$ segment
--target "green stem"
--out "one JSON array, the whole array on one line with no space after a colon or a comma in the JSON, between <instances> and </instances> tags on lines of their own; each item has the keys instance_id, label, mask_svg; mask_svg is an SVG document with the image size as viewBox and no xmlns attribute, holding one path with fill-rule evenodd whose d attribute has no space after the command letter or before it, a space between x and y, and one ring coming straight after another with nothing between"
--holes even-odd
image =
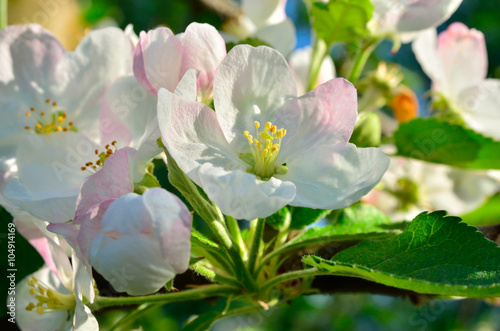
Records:
<instances>
[{"instance_id":1,"label":"green stem","mask_svg":"<svg viewBox=\"0 0 500 331\"><path fill-rule=\"evenodd\" d=\"M235 218L230 216L226 216L227 225L230 233L232 237L238 246L240 250L240 253L242 257L243 261L247 261L248 258L247 251L245 244L242 238L240 229L237 222Z\"/></svg>"},{"instance_id":2,"label":"green stem","mask_svg":"<svg viewBox=\"0 0 500 331\"><path fill-rule=\"evenodd\" d=\"M260 244L262 240L265 224L265 220L261 218L253 221L253 225L255 230L253 235L252 242L249 254L248 265L249 274L253 274L255 269L255 264L259 256L259 252Z\"/></svg>"},{"instance_id":3,"label":"green stem","mask_svg":"<svg viewBox=\"0 0 500 331\"><path fill-rule=\"evenodd\" d=\"M127 314L122 318L115 323L108 331L124 330L126 326L133 322L142 316L146 313L161 306L161 304L145 304L135 309L131 312Z\"/></svg>"},{"instance_id":4,"label":"green stem","mask_svg":"<svg viewBox=\"0 0 500 331\"><path fill-rule=\"evenodd\" d=\"M356 84L364 68L369 57L380 41L380 39L373 39L365 43L358 51L355 58L355 62L350 74L348 75L348 79L351 83Z\"/></svg>"},{"instance_id":5,"label":"green stem","mask_svg":"<svg viewBox=\"0 0 500 331\"><path fill-rule=\"evenodd\" d=\"M203 299L216 296L230 296L239 293L239 290L231 286L223 285L207 285L198 288L175 292L145 296L127 297L103 297L97 296L93 304L88 305L94 311L105 307L116 306L133 305L147 303L158 303L164 304L174 302Z\"/></svg>"},{"instance_id":6,"label":"green stem","mask_svg":"<svg viewBox=\"0 0 500 331\"><path fill-rule=\"evenodd\" d=\"M239 251L238 247L232 239L228 232L223 215L218 208L214 206L203 197L201 195L196 186L179 167L176 162L169 153L167 149L159 139L158 145L163 148L167 157L167 161L169 173L169 180L184 196L199 215L203 218L214 234L224 250L230 257L234 265L234 269L237 279L242 281L246 290L252 293L258 290L255 281L245 266Z\"/></svg>"},{"instance_id":7,"label":"green stem","mask_svg":"<svg viewBox=\"0 0 500 331\"><path fill-rule=\"evenodd\" d=\"M322 63L324 59L328 54L328 48L325 42L321 39L317 37L314 44L313 49L312 56L309 73L309 78L307 87L309 91L315 88L319 75Z\"/></svg>"},{"instance_id":8,"label":"green stem","mask_svg":"<svg viewBox=\"0 0 500 331\"><path fill-rule=\"evenodd\" d=\"M318 270L317 268L311 268L309 269L305 269L281 274L273 278L266 282L261 286L260 290L263 291L273 286L283 282L288 281L295 279L310 277L321 275L326 275L330 274L330 272Z\"/></svg>"},{"instance_id":9,"label":"green stem","mask_svg":"<svg viewBox=\"0 0 500 331\"><path fill-rule=\"evenodd\" d=\"M8 24L8 0L0 0L0 30L7 26Z\"/></svg>"}]
</instances>

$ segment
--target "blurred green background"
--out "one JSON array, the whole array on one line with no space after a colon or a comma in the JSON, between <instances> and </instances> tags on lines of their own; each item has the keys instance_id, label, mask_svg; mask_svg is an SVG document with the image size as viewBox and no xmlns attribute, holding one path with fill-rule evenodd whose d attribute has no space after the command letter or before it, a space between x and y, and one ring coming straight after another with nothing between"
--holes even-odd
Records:
<instances>
[{"instance_id":1,"label":"blurred green background","mask_svg":"<svg viewBox=\"0 0 500 331\"><path fill-rule=\"evenodd\" d=\"M426 304L415 305L406 299L377 295L339 294L335 295L314 295L298 298L270 311L259 314L232 317L219 321L213 326L213 330L430 330L500 330L500 308L479 300L433 301ZM221 13L213 10L198 0L103 0L10 0L9 5L9 24L36 22L55 32L68 48L73 49L88 28L115 25L124 28L131 23L136 33L162 25L168 26L175 32L182 32L190 22L207 22L219 29L225 18ZM458 21L482 31L485 35L489 57L489 77L500 78L500 0L479 1L475 0L464 0L458 11L440 29L444 29L449 22ZM225 302L220 300L171 304L149 310L127 329L141 326L143 330L177 330L194 314L224 308ZM427 90L430 82L423 74L409 46L405 44L395 56L390 54L391 43L383 43L375 53L373 63L380 59L400 64L408 74L411 85L418 93ZM16 240L17 281L39 268L42 264L42 260L34 249L18 234ZM305 7L300 0L288 0L287 13L297 25L298 47L310 44L309 24ZM101 328L106 330L120 317L128 314L131 310L105 310L98 315ZM0 207L0 244L7 252L7 223L11 221L10 215ZM6 311L2 311L2 330L12 326L6 320ZM2 259L2 270L7 270L6 253ZM8 288L5 275L0 286L4 289ZM165 172L158 166L159 175L165 180ZM2 301L6 301L6 290L2 290ZM340 54L333 52L334 60ZM224 1L211 1L217 3Z\"/></svg>"}]
</instances>

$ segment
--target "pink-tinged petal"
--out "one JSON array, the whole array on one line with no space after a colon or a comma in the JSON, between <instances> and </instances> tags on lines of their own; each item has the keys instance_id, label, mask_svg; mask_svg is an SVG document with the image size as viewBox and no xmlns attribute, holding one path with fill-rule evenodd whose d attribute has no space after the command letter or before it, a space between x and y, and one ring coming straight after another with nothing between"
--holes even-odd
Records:
<instances>
[{"instance_id":1,"label":"pink-tinged petal","mask_svg":"<svg viewBox=\"0 0 500 331\"><path fill-rule=\"evenodd\" d=\"M216 113L203 104L178 97L164 89L160 89L158 96L158 118L163 142L172 156L183 171L196 183L200 186L200 180L197 173L201 163L208 162L230 169L245 169L245 165L237 156L225 139L216 118Z\"/></svg>"},{"instance_id":2,"label":"pink-tinged petal","mask_svg":"<svg viewBox=\"0 0 500 331\"><path fill-rule=\"evenodd\" d=\"M0 33L0 57L2 60L0 66L0 82L5 84L15 79L15 83L22 92L25 103L33 107L50 95L46 95L49 82L49 77L54 71L56 66L65 55L66 51L55 36L40 26L33 24L28 25L10 26L3 29Z\"/></svg>"},{"instance_id":3,"label":"pink-tinged petal","mask_svg":"<svg viewBox=\"0 0 500 331\"><path fill-rule=\"evenodd\" d=\"M496 79L486 79L478 85L468 89L462 92L459 97L459 104L465 111L463 114L463 118L470 127L476 131L494 139L500 141L500 80Z\"/></svg>"},{"instance_id":4,"label":"pink-tinged petal","mask_svg":"<svg viewBox=\"0 0 500 331\"><path fill-rule=\"evenodd\" d=\"M164 258L170 265L176 273L182 273L186 271L189 265L190 253L191 246L190 242L192 219L192 215L182 201L174 195L163 189L159 188L152 188L143 194L144 203L151 216L154 232L162 250Z\"/></svg>"},{"instance_id":5,"label":"pink-tinged petal","mask_svg":"<svg viewBox=\"0 0 500 331\"><path fill-rule=\"evenodd\" d=\"M353 144L349 144L342 150L337 152L327 148L314 149L289 163L287 174L274 176L282 180L293 182L296 187L296 196L289 205L323 209L337 209L344 208L358 201L378 183L389 166L389 159L379 148L367 148L357 149Z\"/></svg>"},{"instance_id":6,"label":"pink-tinged petal","mask_svg":"<svg viewBox=\"0 0 500 331\"><path fill-rule=\"evenodd\" d=\"M92 208L109 199L115 199L128 193L133 192L134 188L134 182L132 176L134 172L134 158L137 151L129 147L125 147L112 154L105 162L101 169L84 180L82 185L80 194L78 198L76 210L75 220L78 224L81 218Z\"/></svg>"},{"instance_id":7,"label":"pink-tinged petal","mask_svg":"<svg viewBox=\"0 0 500 331\"><path fill-rule=\"evenodd\" d=\"M51 248L48 241L48 238L40 229L34 222L39 222L45 225L45 222L36 219L30 215L27 216L19 217L19 216L14 219L14 223L18 232L35 248L51 271L57 274L57 270L56 265L53 258ZM68 260L68 265L71 270L71 267Z\"/></svg>"},{"instance_id":8,"label":"pink-tinged petal","mask_svg":"<svg viewBox=\"0 0 500 331\"><path fill-rule=\"evenodd\" d=\"M141 196L134 193L130 193L114 201L107 210L102 220L102 229L93 242L91 249L91 261L96 270L108 280L117 291L125 291L132 295L140 295L154 293L173 278L177 270L184 271L187 267L189 259L191 217L185 206L175 197L163 189L154 188L149 190ZM177 238L173 239L169 231L175 231ZM123 277L116 277L117 272ZM173 226L180 221L180 225ZM169 243L165 240L174 240ZM134 246L133 250L127 249Z\"/></svg>"},{"instance_id":9,"label":"pink-tinged petal","mask_svg":"<svg viewBox=\"0 0 500 331\"><path fill-rule=\"evenodd\" d=\"M211 98L212 94L213 83L215 72L220 63L226 55L226 48L224 40L214 27L208 24L191 23L186 29L185 33L179 36L183 48L181 68L179 74L180 80L188 69L193 69L197 70L197 82L198 90L202 96L202 99Z\"/></svg>"},{"instance_id":10,"label":"pink-tinged petal","mask_svg":"<svg viewBox=\"0 0 500 331\"><path fill-rule=\"evenodd\" d=\"M286 128L287 133L283 140L278 162L282 160L289 160L284 162L290 162L291 159L304 157L302 155L313 149L348 143L357 119L357 95L356 90L350 82L342 78L337 78L323 84L301 97L287 102L277 113L276 126Z\"/></svg>"},{"instance_id":11,"label":"pink-tinged petal","mask_svg":"<svg viewBox=\"0 0 500 331\"><path fill-rule=\"evenodd\" d=\"M255 37L264 41L269 45L276 49L285 56L288 56L295 47L297 41L296 34L295 26L290 18L275 24L270 25L266 25L259 28L254 33Z\"/></svg>"},{"instance_id":12,"label":"pink-tinged petal","mask_svg":"<svg viewBox=\"0 0 500 331\"><path fill-rule=\"evenodd\" d=\"M100 115L101 141L108 143L114 140L118 142L118 146L130 146L136 148L145 140L146 133L145 128L152 123L157 123L156 118L156 108L157 100L156 96L150 93L139 84L133 75L128 75L117 79L109 88L102 102Z\"/></svg>"},{"instance_id":13,"label":"pink-tinged petal","mask_svg":"<svg viewBox=\"0 0 500 331\"><path fill-rule=\"evenodd\" d=\"M147 32L141 32L138 44L135 51L134 62L134 74L139 82L148 90L155 95L162 86L170 91L174 91L180 77L182 54L182 45L179 39L175 37L170 29L162 27Z\"/></svg>"},{"instance_id":14,"label":"pink-tinged petal","mask_svg":"<svg viewBox=\"0 0 500 331\"><path fill-rule=\"evenodd\" d=\"M272 177L267 181L262 181L252 174L239 170L230 171L213 165L209 163L205 163L199 170L199 174L201 181L201 185L208 196L221 210L224 214L232 216L238 219L244 219L251 220L259 217L262 218L267 217L291 202L295 198L296 189L293 183Z\"/></svg>"},{"instance_id":15,"label":"pink-tinged petal","mask_svg":"<svg viewBox=\"0 0 500 331\"><path fill-rule=\"evenodd\" d=\"M456 96L465 89L476 85L483 81L486 77L487 73L487 54L484 36L481 32L474 29L469 29L461 23L456 22L450 25L447 30L440 34L438 38L438 52L452 95Z\"/></svg>"},{"instance_id":16,"label":"pink-tinged petal","mask_svg":"<svg viewBox=\"0 0 500 331\"><path fill-rule=\"evenodd\" d=\"M288 99L293 98L297 95L294 77L283 56L271 48L263 46L255 48L247 45L238 45L230 51L220 65L215 77L214 88L214 102L217 118L224 135L233 148L239 151L247 148L248 142L242 133L246 130L253 132L255 128L253 122L257 120L263 124L275 119L277 109L283 105Z\"/></svg>"},{"instance_id":17,"label":"pink-tinged petal","mask_svg":"<svg viewBox=\"0 0 500 331\"><path fill-rule=\"evenodd\" d=\"M132 73L133 47L128 38L121 29L110 27L93 31L84 38L73 52L60 61L52 78L54 99L60 107L66 110L69 119L74 121L76 127L83 131L96 126L101 104L101 99L108 84L117 77Z\"/></svg>"},{"instance_id":18,"label":"pink-tinged petal","mask_svg":"<svg viewBox=\"0 0 500 331\"><path fill-rule=\"evenodd\" d=\"M435 88L444 91L449 91L450 89L446 75L440 58L437 51L437 32L433 27L420 34L412 44L412 49L417 59L423 70L432 81Z\"/></svg>"},{"instance_id":19,"label":"pink-tinged petal","mask_svg":"<svg viewBox=\"0 0 500 331\"><path fill-rule=\"evenodd\" d=\"M67 254L64 248L67 244L62 238L51 232L46 228L47 223L35 218L30 215L17 215L15 218L16 227L23 236L25 236L33 246L40 254L49 268L53 271L66 287L71 287L73 274L72 268Z\"/></svg>"},{"instance_id":20,"label":"pink-tinged petal","mask_svg":"<svg viewBox=\"0 0 500 331\"><path fill-rule=\"evenodd\" d=\"M243 0L241 4L241 8L244 13L255 25L259 26L269 24L273 24L281 22L285 20L286 18L285 8L287 0Z\"/></svg>"}]
</instances>

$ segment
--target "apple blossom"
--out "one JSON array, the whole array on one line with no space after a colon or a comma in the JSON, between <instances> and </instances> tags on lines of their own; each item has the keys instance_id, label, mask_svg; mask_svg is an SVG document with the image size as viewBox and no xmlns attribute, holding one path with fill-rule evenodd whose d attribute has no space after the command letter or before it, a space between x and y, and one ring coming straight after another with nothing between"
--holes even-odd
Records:
<instances>
[{"instance_id":1,"label":"apple blossom","mask_svg":"<svg viewBox=\"0 0 500 331\"><path fill-rule=\"evenodd\" d=\"M371 0L374 7L373 16L368 25L373 34L378 36L385 35L406 43L412 41L420 33L429 28L437 26L449 18L455 12L462 2L462 0L405 0L401 1L387 0Z\"/></svg>"},{"instance_id":2,"label":"apple blossom","mask_svg":"<svg viewBox=\"0 0 500 331\"><path fill-rule=\"evenodd\" d=\"M413 50L423 69L433 82L432 89L448 102L448 111L454 112L460 117L473 129L483 134L500 140L500 132L498 128L500 124L500 79L486 79L488 61L483 33L474 29L469 29L461 23L453 23L437 37L437 32L432 29L421 35L413 44Z\"/></svg>"},{"instance_id":3,"label":"apple blossom","mask_svg":"<svg viewBox=\"0 0 500 331\"><path fill-rule=\"evenodd\" d=\"M394 220L410 220L423 211L447 210L451 215L461 215L477 208L490 196L500 189L500 181L492 174L486 171L460 169L444 165L432 164L421 161L397 157L393 157L388 170L383 177L380 183L380 189L376 189L366 196L364 201L372 204L387 214Z\"/></svg>"},{"instance_id":4,"label":"apple blossom","mask_svg":"<svg viewBox=\"0 0 500 331\"><path fill-rule=\"evenodd\" d=\"M91 252L91 262L95 269L108 280L117 291L124 291L132 295L141 295L153 293L161 288L178 273L186 271L188 267L190 255L190 243L192 216L184 204L174 195L161 188L151 188L141 196L134 193L127 194L114 201L107 210L102 219L102 228L92 243ZM120 278L116 277L117 272L128 276Z\"/></svg>"},{"instance_id":5,"label":"apple blossom","mask_svg":"<svg viewBox=\"0 0 500 331\"><path fill-rule=\"evenodd\" d=\"M202 101L207 101L211 99L214 73L220 62L226 54L226 47L223 39L214 27L207 24L191 23L184 33L174 35L170 29L162 27L147 32L141 32L138 44L135 50L134 63L134 74L138 81L149 91L156 96L158 90L162 87L173 92L177 85L188 69L197 69L197 81L198 93Z\"/></svg>"},{"instance_id":6,"label":"apple blossom","mask_svg":"<svg viewBox=\"0 0 500 331\"><path fill-rule=\"evenodd\" d=\"M82 170L89 161L94 161L94 151L106 154L110 148L102 148L99 139L99 115L102 96L111 80L132 70L132 45L128 37L120 29L110 28L93 31L85 37L74 52L67 52L54 36L37 25L8 26L0 32L0 51L2 55L0 79L0 111L4 120L0 123L0 150L3 155L15 156L18 169L17 177L10 180L5 189L5 196L12 203L41 219L53 222L65 222L73 217L75 204L81 182L89 173Z\"/></svg>"},{"instance_id":7,"label":"apple blossom","mask_svg":"<svg viewBox=\"0 0 500 331\"><path fill-rule=\"evenodd\" d=\"M292 52L288 58L288 62L296 80L298 95L300 96L306 93L309 82L310 69L312 58L312 48L308 46L303 48L297 49ZM313 86L316 87L329 80L335 78L335 67L332 59L330 56L326 56L321 65L317 80Z\"/></svg>"},{"instance_id":8,"label":"apple blossom","mask_svg":"<svg viewBox=\"0 0 500 331\"><path fill-rule=\"evenodd\" d=\"M250 37L255 37L265 42L279 51L286 56L294 49L296 43L295 28L293 22L286 16L285 9L287 0L242 0L241 5L241 13L227 21L223 27L223 31L228 32L223 35L227 41L237 42Z\"/></svg>"},{"instance_id":9,"label":"apple blossom","mask_svg":"<svg viewBox=\"0 0 500 331\"><path fill-rule=\"evenodd\" d=\"M266 46L254 48L247 45L238 45L230 51L219 67L214 79L214 103L216 112L202 104L163 90L159 92L158 115L163 142L179 166L195 183L203 188L210 199L219 206L222 212L237 218L250 219L268 216L286 205L328 209L343 208L357 201L379 181L388 166L388 158L377 148L358 149L348 142L357 117L356 89L345 79L330 80L298 99L294 78L286 61L280 53Z\"/></svg>"}]
</instances>

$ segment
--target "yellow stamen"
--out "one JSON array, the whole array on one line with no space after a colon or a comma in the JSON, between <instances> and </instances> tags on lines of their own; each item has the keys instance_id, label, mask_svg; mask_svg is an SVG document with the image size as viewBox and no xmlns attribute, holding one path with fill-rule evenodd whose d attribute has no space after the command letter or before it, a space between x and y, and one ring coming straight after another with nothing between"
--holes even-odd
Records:
<instances>
[{"instance_id":1,"label":"yellow stamen","mask_svg":"<svg viewBox=\"0 0 500 331\"><path fill-rule=\"evenodd\" d=\"M31 115L31 113L30 112L26 112L25 116L30 117Z\"/></svg>"}]
</instances>

